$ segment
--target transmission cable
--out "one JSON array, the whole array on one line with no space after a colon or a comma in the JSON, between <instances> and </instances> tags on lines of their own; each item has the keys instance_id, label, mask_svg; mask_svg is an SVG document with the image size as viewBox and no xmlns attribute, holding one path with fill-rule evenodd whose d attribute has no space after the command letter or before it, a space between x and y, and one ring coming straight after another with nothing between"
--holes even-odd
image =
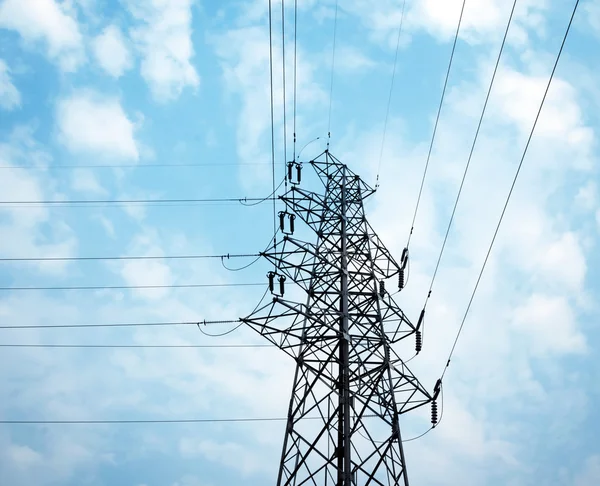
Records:
<instances>
[{"instance_id":1,"label":"transmission cable","mask_svg":"<svg viewBox=\"0 0 600 486\"><path fill-rule=\"evenodd\" d=\"M268 6L269 28L269 55L270 77L270 104L271 126L271 154L272 176L272 192L275 193L275 134L274 129L275 125L274 118L274 89L273 82L274 84L273 75L273 53L272 10L272 0L269 0ZM273 199L273 238L274 244L276 247L276 208L275 199Z\"/></svg>"},{"instance_id":2,"label":"transmission cable","mask_svg":"<svg viewBox=\"0 0 600 486\"><path fill-rule=\"evenodd\" d=\"M127 289L150 289L195 288L207 288L230 287L255 286L261 286L265 283L226 283L222 284L181 284L159 285L126 285L104 286L75 286L21 287L0 287L0 291L54 291L77 290L104 290Z\"/></svg>"},{"instance_id":3,"label":"transmission cable","mask_svg":"<svg viewBox=\"0 0 600 486\"><path fill-rule=\"evenodd\" d=\"M226 265L225 266L225 262L224 258L221 258L221 263L224 268L229 271L235 272L244 270L248 268L258 262L266 253L268 249L268 245L267 247L264 251L254 255L256 258L249 263L241 267L235 268L231 268ZM275 236L280 232L279 228L276 232Z\"/></svg>"},{"instance_id":4,"label":"transmission cable","mask_svg":"<svg viewBox=\"0 0 600 486\"><path fill-rule=\"evenodd\" d=\"M485 100L474 137L462 178L449 221L446 230L442 245L440 250L423 307L424 311L431 296L433 287L439 268L453 222L458 204L470 165L483 121L488 103L490 97L501 58L503 52L517 2L517 0L514 0L496 61L493 73L490 81ZM423 331L423 340L424 338L424 329Z\"/></svg>"},{"instance_id":5,"label":"transmission cable","mask_svg":"<svg viewBox=\"0 0 600 486\"><path fill-rule=\"evenodd\" d=\"M296 161L296 122L297 100L297 17L298 11L297 0L294 0L294 65L293 84L294 82L293 91L293 158L292 160Z\"/></svg>"},{"instance_id":6,"label":"transmission cable","mask_svg":"<svg viewBox=\"0 0 600 486\"><path fill-rule=\"evenodd\" d=\"M62 256L56 257L27 257L5 258L0 258L0 262L29 262L60 261L109 261L113 260L117 261L122 260L173 260L196 259L221 259L261 257L262 253L242 254L231 254L216 255L163 255L165 256L157 255L141 256L137 255L133 256L95 256L73 257Z\"/></svg>"},{"instance_id":7,"label":"transmission cable","mask_svg":"<svg viewBox=\"0 0 600 486\"><path fill-rule=\"evenodd\" d=\"M329 104L328 117L328 134L327 149L329 149L331 134L331 123L332 103L332 99L334 79L335 58L336 46L337 25L338 9L338 0L336 0L334 19L333 34L332 58L331 65L330 90Z\"/></svg>"},{"instance_id":8,"label":"transmission cable","mask_svg":"<svg viewBox=\"0 0 600 486\"><path fill-rule=\"evenodd\" d=\"M443 418L444 408L443 384L440 381L440 388L441 406L440 415L439 419L435 425L431 425L426 431L419 435L406 440L402 440L402 442L409 442L420 439L436 428L441 424Z\"/></svg>"},{"instance_id":9,"label":"transmission cable","mask_svg":"<svg viewBox=\"0 0 600 486\"><path fill-rule=\"evenodd\" d=\"M286 78L286 68L285 45L285 4L284 0L281 0L281 11L282 33L282 77L283 99L283 148L284 156L283 160L285 164L287 160L287 121ZM286 168L284 164L284 175L285 187L287 191L287 185Z\"/></svg>"},{"instance_id":10,"label":"transmission cable","mask_svg":"<svg viewBox=\"0 0 600 486\"><path fill-rule=\"evenodd\" d=\"M392 96L394 86L397 63L398 56L401 36L403 24L406 0L403 0L401 15L398 31L396 48L393 67L390 87L384 124L382 140L379 159L376 180L375 189L379 188L379 180L382 161L387 128Z\"/></svg>"},{"instance_id":11,"label":"transmission cable","mask_svg":"<svg viewBox=\"0 0 600 486\"><path fill-rule=\"evenodd\" d=\"M231 423L240 422L262 422L287 421L288 417L256 417L254 418L219 418L197 419L133 419L111 420L0 420L0 424L13 425L61 425L104 424L163 424L186 423L223 423L227 422ZM320 417L306 417L303 419L320 419Z\"/></svg>"},{"instance_id":12,"label":"transmission cable","mask_svg":"<svg viewBox=\"0 0 600 486\"><path fill-rule=\"evenodd\" d=\"M7 344L0 344L0 348L58 348L77 349L81 348L88 349L108 349L131 348L135 349L139 348L143 349L147 348L151 349L156 348L191 348L189 349L202 348L279 348L271 344L225 344L203 345L176 344L174 345L141 345L133 344L129 345L117 344L28 344L23 344L9 343Z\"/></svg>"},{"instance_id":13,"label":"transmission cable","mask_svg":"<svg viewBox=\"0 0 600 486\"><path fill-rule=\"evenodd\" d=\"M244 324L244 320L240 319L240 323L231 329L227 331L220 333L216 334L208 333L205 331L203 331L199 324L197 326L200 332L205 335L209 337L221 337L232 333ZM259 307L262 303L269 290L268 286L263 295L255 307L250 313L251 316Z\"/></svg>"},{"instance_id":14,"label":"transmission cable","mask_svg":"<svg viewBox=\"0 0 600 486\"><path fill-rule=\"evenodd\" d=\"M280 183L273 191L273 192L266 197L255 202L250 203L240 202L243 206L247 206L249 207L258 205L268 200L273 200L275 205L275 201L279 198L274 197L275 194L278 189L283 185L284 181L287 181L287 178L284 178Z\"/></svg>"},{"instance_id":15,"label":"transmission cable","mask_svg":"<svg viewBox=\"0 0 600 486\"><path fill-rule=\"evenodd\" d=\"M0 424L23 425L71 425L94 424L164 424L187 423L216 423L257 422L289 421L289 417L252 417L250 418L218 418L196 419L133 419L99 420L0 420ZM322 416L311 416L309 417L302 417L296 420L323 420ZM377 417L376 415L362 416L365 417Z\"/></svg>"},{"instance_id":16,"label":"transmission cable","mask_svg":"<svg viewBox=\"0 0 600 486\"><path fill-rule=\"evenodd\" d=\"M247 166L268 165L272 162L250 162L246 163L240 162L234 163L218 162L212 163L167 163L145 164L93 164L89 165L75 164L53 164L46 166L34 166L12 165L0 165L0 170L6 169L19 170L42 170L65 169L101 169L140 168L160 168L183 167L193 167L197 168L208 167L231 166Z\"/></svg>"},{"instance_id":17,"label":"transmission cable","mask_svg":"<svg viewBox=\"0 0 600 486\"><path fill-rule=\"evenodd\" d=\"M108 323L86 324L46 324L40 325L36 324L30 325L0 325L0 329L51 329L74 328L106 328L129 327L161 327L182 326L213 325L231 324L241 322L241 319L230 320L196 320L165 322L149 322L127 323Z\"/></svg>"},{"instance_id":18,"label":"transmission cable","mask_svg":"<svg viewBox=\"0 0 600 486\"><path fill-rule=\"evenodd\" d=\"M430 143L427 157L416 204L408 240L406 247L409 247L414 228L419 206L426 177L437 130L438 125L443 104L450 74L460 29L462 21L466 0L463 0L458 23L454 39L448 66L438 109L434 126L432 137Z\"/></svg>"},{"instance_id":19,"label":"transmission cable","mask_svg":"<svg viewBox=\"0 0 600 486\"><path fill-rule=\"evenodd\" d=\"M502 222L520 172L531 141L549 90L571 27L580 0L576 0L570 19L554 64L540 104L523 152L504 205L483 263L463 317L453 344L447 361L441 376L442 381L449 366L458 341L462 331L483 274Z\"/></svg>"},{"instance_id":20,"label":"transmission cable","mask_svg":"<svg viewBox=\"0 0 600 486\"><path fill-rule=\"evenodd\" d=\"M233 202L242 203L257 201L261 202L269 200L275 201L278 198L272 197L263 198L253 197L244 197L240 198L199 198L195 199L191 198L187 199L134 199L112 200L24 200L0 201L0 205L13 205L13 207L20 205L86 205L90 204L99 205L117 204L121 205L140 204L167 204L176 203L180 204L201 203L212 203Z\"/></svg>"}]
</instances>

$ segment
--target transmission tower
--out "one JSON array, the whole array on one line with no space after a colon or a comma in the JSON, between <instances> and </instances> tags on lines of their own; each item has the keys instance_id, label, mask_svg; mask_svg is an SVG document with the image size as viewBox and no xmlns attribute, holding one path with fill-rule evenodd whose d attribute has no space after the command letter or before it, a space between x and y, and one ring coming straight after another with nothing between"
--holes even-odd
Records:
<instances>
[{"instance_id":1,"label":"transmission tower","mask_svg":"<svg viewBox=\"0 0 600 486\"><path fill-rule=\"evenodd\" d=\"M409 485L399 423L399 415L432 402L432 423L437 421L436 397L439 392L439 383L430 395L392 348L393 344L415 335L417 353L421 347L420 323L413 325L385 289L386 279L397 278L399 287L403 288L407 254L397 263L379 239L365 217L363 201L375 191L327 151L310 163L325 186L324 195L300 187L301 164L289 162L287 177L292 187L280 198L287 208L279 213L280 227L285 236L279 246L275 242L263 255L275 265L268 277L273 300L242 320L295 359L296 367L278 476L277 485ZM316 244L298 240L292 236L296 216L318 235ZM287 281L293 281L306 295L306 304L284 298Z\"/></svg>"}]
</instances>

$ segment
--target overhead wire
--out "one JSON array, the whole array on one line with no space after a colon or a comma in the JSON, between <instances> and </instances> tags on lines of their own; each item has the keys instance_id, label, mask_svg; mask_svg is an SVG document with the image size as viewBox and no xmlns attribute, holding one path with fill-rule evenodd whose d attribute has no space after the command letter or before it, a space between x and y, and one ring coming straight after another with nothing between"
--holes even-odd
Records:
<instances>
[{"instance_id":1,"label":"overhead wire","mask_svg":"<svg viewBox=\"0 0 600 486\"><path fill-rule=\"evenodd\" d=\"M151 349L156 348L236 348L278 348L271 344L225 344L203 345L180 344L176 345L159 345L117 344L34 344L28 343L24 344L16 343L5 343L0 345L0 348L60 348L79 349L77 348L92 349L96 348L100 349L104 348L108 349L131 348L135 349L139 348L143 349L147 348Z\"/></svg>"},{"instance_id":2,"label":"overhead wire","mask_svg":"<svg viewBox=\"0 0 600 486\"><path fill-rule=\"evenodd\" d=\"M226 283L222 284L188 284L142 285L125 285L103 286L51 286L45 287L41 286L33 287L0 287L0 291L54 291L77 290L111 290L134 289L159 289L190 288L207 288L230 287L253 286L261 286L265 283Z\"/></svg>"},{"instance_id":3,"label":"overhead wire","mask_svg":"<svg viewBox=\"0 0 600 486\"><path fill-rule=\"evenodd\" d=\"M271 165L271 162L250 162L246 163L242 162L233 163L221 162L213 163L167 163L145 164L92 164L88 165L76 164L52 164L45 166L2 165L0 165L0 170L43 170L66 169L101 169L139 168L161 168L192 167L198 168L207 167L232 166L246 166Z\"/></svg>"},{"instance_id":4,"label":"overhead wire","mask_svg":"<svg viewBox=\"0 0 600 486\"><path fill-rule=\"evenodd\" d=\"M436 428L441 424L443 418L444 408L443 383L440 382L440 394L441 400L440 415L439 419L435 425L431 425L426 431L419 435L405 440L403 438L402 442L409 442L420 439Z\"/></svg>"},{"instance_id":5,"label":"overhead wire","mask_svg":"<svg viewBox=\"0 0 600 486\"><path fill-rule=\"evenodd\" d=\"M265 256L266 253L268 249L268 245L266 249L261 252L255 255L253 255L257 257L249 263L241 267L235 268L231 268L226 265L225 266L225 261L222 257L221 259L221 263L222 265L226 270L235 272L245 270L259 261L261 257ZM276 235L279 233L279 229L276 231Z\"/></svg>"},{"instance_id":6,"label":"overhead wire","mask_svg":"<svg viewBox=\"0 0 600 486\"><path fill-rule=\"evenodd\" d=\"M0 424L9 425L58 425L109 424L165 424L188 423L216 423L255 422L288 421L287 417L255 417L253 418L219 418L197 419L137 419L103 420L0 420ZM320 419L320 417L304 417L305 420L310 419Z\"/></svg>"},{"instance_id":7,"label":"overhead wire","mask_svg":"<svg viewBox=\"0 0 600 486\"><path fill-rule=\"evenodd\" d=\"M448 66L445 78L442 92L431 139L425 166L421 182L417 200L413 217L406 247L409 247L414 228L420 202L433 148L444 100L455 52L463 17L466 0L463 0L461 8L460 15L454 39Z\"/></svg>"},{"instance_id":8,"label":"overhead wire","mask_svg":"<svg viewBox=\"0 0 600 486\"><path fill-rule=\"evenodd\" d=\"M251 417L247 418L218 418L196 419L127 419L105 420L0 420L0 424L9 425L57 425L110 424L165 424L188 423L216 423L257 422L289 421L288 417ZM322 420L322 416L305 416L297 420ZM363 417L376 417L376 415L363 415Z\"/></svg>"},{"instance_id":9,"label":"overhead wire","mask_svg":"<svg viewBox=\"0 0 600 486\"><path fill-rule=\"evenodd\" d=\"M330 90L329 102L328 119L328 135L327 148L329 149L331 134L331 115L332 111L333 89L334 79L335 61L336 43L337 29L338 7L338 0L336 0L334 17L333 36L332 56L331 65Z\"/></svg>"},{"instance_id":10,"label":"overhead wire","mask_svg":"<svg viewBox=\"0 0 600 486\"><path fill-rule=\"evenodd\" d=\"M14 258L10 257L4 258L0 258L0 262L22 262L67 261L80 261L133 260L163 260L196 259L222 259L259 257L263 255L261 253L241 254L228 254L217 255L154 255L142 256L138 255L130 256L94 256L72 257L63 256L53 257L18 257Z\"/></svg>"},{"instance_id":11,"label":"overhead wire","mask_svg":"<svg viewBox=\"0 0 600 486\"><path fill-rule=\"evenodd\" d=\"M198 324L207 325L217 325L239 323L242 319L219 320L195 320L164 322L148 322L126 323L103 323L81 324L58 324L6 325L0 325L0 329L46 329L79 328L108 328L131 327L155 327L188 326L197 326Z\"/></svg>"},{"instance_id":12,"label":"overhead wire","mask_svg":"<svg viewBox=\"0 0 600 486\"><path fill-rule=\"evenodd\" d=\"M244 270L248 268L258 262L262 256L261 254L258 254L254 260L253 260L249 263L241 267L235 268L231 268L226 265L225 266L225 261L222 257L221 262L221 263L224 268L229 271L233 271L234 272Z\"/></svg>"},{"instance_id":13,"label":"overhead wire","mask_svg":"<svg viewBox=\"0 0 600 486\"><path fill-rule=\"evenodd\" d=\"M257 201L249 204L244 202L239 202L244 206L255 206L260 204L268 200L273 200L275 205L275 201L279 198L274 197L275 194L278 189L283 185L284 181L287 181L287 178L284 177L284 178L274 190L267 197Z\"/></svg>"},{"instance_id":14,"label":"overhead wire","mask_svg":"<svg viewBox=\"0 0 600 486\"><path fill-rule=\"evenodd\" d=\"M474 152L482 124L486 111L497 73L500 62L517 3L517 0L514 0L512 7L495 64L493 72L488 88L484 103L475 133L461 181L444 237L431 280L423 308L425 308L431 296L434 283L438 273L439 268L444 252L449 235L464 185Z\"/></svg>"},{"instance_id":15,"label":"overhead wire","mask_svg":"<svg viewBox=\"0 0 600 486\"><path fill-rule=\"evenodd\" d=\"M269 39L269 55L270 77L270 103L271 125L271 153L272 175L272 192L275 193L275 133L274 110L274 90L273 67L273 40L272 17L272 0L269 0L268 5ZM276 206L274 198L273 200L273 236L274 246L276 246Z\"/></svg>"},{"instance_id":16,"label":"overhead wire","mask_svg":"<svg viewBox=\"0 0 600 486\"><path fill-rule=\"evenodd\" d=\"M227 202L244 203L250 201L258 201L263 202L269 200L275 201L278 198L272 197L263 198L253 197L242 197L240 198L197 198L175 199L125 199L119 200L115 199L111 200L17 200L6 200L0 201L0 205L10 205L14 207L20 205L55 205L59 206L66 205L103 205L116 204L120 205L143 204L169 204L174 203L178 204L203 203L218 203Z\"/></svg>"},{"instance_id":17,"label":"overhead wire","mask_svg":"<svg viewBox=\"0 0 600 486\"><path fill-rule=\"evenodd\" d=\"M469 312L493 247L515 186L532 139L536 127L546 99L569 33L580 1L576 0L574 7L555 61L536 115L514 177L499 219L476 282L451 349L448 359L442 373L441 377L442 381L448 369Z\"/></svg>"},{"instance_id":18,"label":"overhead wire","mask_svg":"<svg viewBox=\"0 0 600 486\"><path fill-rule=\"evenodd\" d=\"M286 88L286 68L285 45L286 42L285 37L285 9L284 0L281 0L281 11L282 33L282 80L283 102L283 150L284 156L283 161L287 163L287 111ZM286 190L287 188L286 168L284 164L284 179Z\"/></svg>"},{"instance_id":19,"label":"overhead wire","mask_svg":"<svg viewBox=\"0 0 600 486\"><path fill-rule=\"evenodd\" d=\"M389 94L388 99L384 124L382 140L379 159L375 186L376 190L379 186L379 180L382 162L387 129L392 96L394 86L397 63L404 17L406 0L404 0L402 6L400 21L398 31L396 47Z\"/></svg>"},{"instance_id":20,"label":"overhead wire","mask_svg":"<svg viewBox=\"0 0 600 486\"><path fill-rule=\"evenodd\" d=\"M294 67L293 84L294 82L293 91L293 158L292 160L296 161L296 137L297 139L296 130L296 123L297 101L297 17L298 11L297 4L297 0L294 0Z\"/></svg>"},{"instance_id":21,"label":"overhead wire","mask_svg":"<svg viewBox=\"0 0 600 486\"><path fill-rule=\"evenodd\" d=\"M232 333L244 324L244 320L240 319L240 323L231 329L227 331L218 334L208 333L202 330L199 324L198 328L202 334L211 337L221 337ZM259 307L262 303L269 290L268 286L255 308L251 311L249 315L252 315Z\"/></svg>"}]
</instances>

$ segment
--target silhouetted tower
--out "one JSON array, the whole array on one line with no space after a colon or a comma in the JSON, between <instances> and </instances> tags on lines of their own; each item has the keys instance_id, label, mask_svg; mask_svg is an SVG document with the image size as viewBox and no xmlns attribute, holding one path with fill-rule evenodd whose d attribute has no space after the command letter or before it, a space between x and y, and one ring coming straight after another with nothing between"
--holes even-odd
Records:
<instances>
[{"instance_id":1,"label":"silhouetted tower","mask_svg":"<svg viewBox=\"0 0 600 486\"><path fill-rule=\"evenodd\" d=\"M363 201L375 191L327 151L310 163L325 186L324 195L305 190L299 185L301 168L295 161L289 164L288 177L293 186L281 198L287 209L279 213L281 229L285 236L276 250L275 244L263 255L276 266L268 275L271 290L274 295L273 300L242 320L295 359L296 367L277 485L328 485L332 486L409 484L398 418L401 414L432 402L432 415L436 415L435 400L437 393L430 394L419 382L392 348L392 344L414 335L420 351L420 330L410 322L385 289L386 279L395 278L403 286L407 254L399 265L386 249L365 218ZM318 235L316 244L297 240L292 235L296 215ZM307 294L306 303L296 302L283 297L287 282L293 281Z\"/></svg>"}]
</instances>

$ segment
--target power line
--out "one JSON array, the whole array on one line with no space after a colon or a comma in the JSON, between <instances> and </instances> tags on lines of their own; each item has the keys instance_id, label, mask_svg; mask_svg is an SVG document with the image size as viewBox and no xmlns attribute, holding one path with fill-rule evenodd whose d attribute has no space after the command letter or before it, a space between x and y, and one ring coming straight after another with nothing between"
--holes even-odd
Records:
<instances>
[{"instance_id":1,"label":"power line","mask_svg":"<svg viewBox=\"0 0 600 486\"><path fill-rule=\"evenodd\" d=\"M197 419L140 419L94 420L0 420L0 424L15 425L65 425L69 424L73 425L92 424L164 424L187 423L218 423L259 422L287 421L289 417L252 417L248 418L219 418ZM296 420L322 420L321 416L312 416L310 417L303 417ZM378 416L370 414L361 417L373 418Z\"/></svg>"},{"instance_id":2,"label":"power line","mask_svg":"<svg viewBox=\"0 0 600 486\"><path fill-rule=\"evenodd\" d=\"M409 247L411 238L412 236L420 202L429 164L439 121L449 77L459 34L463 16L466 0L463 0L459 19L454 39L448 66L438 109L435 123L424 170L412 222L407 244L407 248Z\"/></svg>"},{"instance_id":3,"label":"power line","mask_svg":"<svg viewBox=\"0 0 600 486\"><path fill-rule=\"evenodd\" d=\"M482 266L459 328L441 377L443 379L451 361L454 352L476 293L493 247L511 197L519 175L532 138L549 90L565 44L576 12L580 1L576 0L570 19L554 64L538 110L519 163L497 225L488 249Z\"/></svg>"},{"instance_id":4,"label":"power line","mask_svg":"<svg viewBox=\"0 0 600 486\"><path fill-rule=\"evenodd\" d=\"M270 103L271 125L271 154L272 176L272 191L274 194L276 190L275 185L275 138L274 105L273 57L273 43L272 36L273 38L272 25L272 1L269 0L268 8L269 26L269 55L270 77ZM275 200L273 200L273 205L272 209L273 213L273 238L275 249L276 247L276 207Z\"/></svg>"},{"instance_id":5,"label":"power line","mask_svg":"<svg viewBox=\"0 0 600 486\"><path fill-rule=\"evenodd\" d=\"M58 257L29 257L7 258L0 258L0 262L5 262L56 261L93 261L116 260L162 260L195 259L219 259L223 260L233 258L260 257L263 253L255 253L253 254L234 254L212 255L168 255L162 256L158 255L146 256L96 256L74 257L68 257L64 256Z\"/></svg>"},{"instance_id":6,"label":"power line","mask_svg":"<svg viewBox=\"0 0 600 486\"><path fill-rule=\"evenodd\" d=\"M293 160L296 161L296 122L297 100L297 15L298 11L297 4L297 0L294 0L294 71L293 104Z\"/></svg>"},{"instance_id":7,"label":"power line","mask_svg":"<svg viewBox=\"0 0 600 486\"><path fill-rule=\"evenodd\" d=\"M174 326L183 326L216 325L237 323L241 322L241 318L234 320L201 320L187 321L165 322L153 322L131 323L110 323L88 324L55 324L33 325L14 325L10 326L4 325L0 325L0 329L46 329L69 328L103 328L126 327L151 327Z\"/></svg>"},{"instance_id":8,"label":"power line","mask_svg":"<svg viewBox=\"0 0 600 486\"><path fill-rule=\"evenodd\" d=\"M329 101L328 124L328 137L327 148L329 148L330 139L331 135L331 121L332 103L332 99L334 76L335 57L336 45L337 24L338 8L338 0L336 0L335 13L334 19L333 34L332 58L331 65L330 93Z\"/></svg>"},{"instance_id":9,"label":"power line","mask_svg":"<svg viewBox=\"0 0 600 486\"><path fill-rule=\"evenodd\" d=\"M112 286L61 286L39 287L0 287L0 291L49 291L80 290L104 290L127 289L154 289L177 288L205 288L228 287L251 286L264 286L264 283L229 283L225 284L184 284L162 285L134 285Z\"/></svg>"},{"instance_id":10,"label":"power line","mask_svg":"<svg viewBox=\"0 0 600 486\"><path fill-rule=\"evenodd\" d=\"M206 419L150 419L146 420L142 419L106 420L0 420L0 424L15 425L64 425L69 424L73 425L92 424L163 424L186 423L222 423L227 422L231 423L242 422L263 422L286 421L288 417L257 417L255 418L224 418L220 419L216 418ZM311 417L305 417L304 419L314 419Z\"/></svg>"},{"instance_id":11,"label":"power line","mask_svg":"<svg viewBox=\"0 0 600 486\"><path fill-rule=\"evenodd\" d=\"M513 16L517 2L517 0L514 0L502 41L486 96L482 111L479 120L468 158L457 195L455 201L451 215L433 274L426 300L426 304L430 297L447 241L464 184L470 165L476 144L493 86L501 58Z\"/></svg>"},{"instance_id":12,"label":"power line","mask_svg":"<svg viewBox=\"0 0 600 486\"><path fill-rule=\"evenodd\" d=\"M0 344L0 348L72 348L76 349L81 348L89 349L102 348L158 348L271 348L275 349L275 345L263 344L232 344L210 345L128 345L106 344L16 344L11 343L7 344Z\"/></svg>"},{"instance_id":13,"label":"power line","mask_svg":"<svg viewBox=\"0 0 600 486\"><path fill-rule=\"evenodd\" d=\"M251 166L270 165L272 162L251 162L247 163L239 162L235 163L217 162L212 163L171 163L143 164L94 164L90 165L72 164L53 164L46 166L33 166L11 165L0 165L0 170L7 169L37 170L72 169L97 169L142 168L154 168L189 167L195 168L227 166Z\"/></svg>"},{"instance_id":14,"label":"power line","mask_svg":"<svg viewBox=\"0 0 600 486\"><path fill-rule=\"evenodd\" d=\"M284 0L281 0L281 9L282 31L282 65L283 99L283 145L284 157L283 161L287 162L287 132L286 87L286 68L285 45L285 9ZM284 175L285 187L287 188L286 168L284 164Z\"/></svg>"},{"instance_id":15,"label":"power line","mask_svg":"<svg viewBox=\"0 0 600 486\"><path fill-rule=\"evenodd\" d=\"M375 188L379 188L379 179L382 161L387 128L392 96L394 85L399 49L405 9L406 0L403 0L400 22L398 31L397 42L392 73L391 81L388 100L386 111L380 154L377 172Z\"/></svg>"},{"instance_id":16,"label":"power line","mask_svg":"<svg viewBox=\"0 0 600 486\"><path fill-rule=\"evenodd\" d=\"M243 197L241 198L201 198L179 199L134 199L112 200L46 200L0 201L0 205L86 205L90 204L99 205L117 204L121 205L140 204L170 204L211 203L234 202L240 203L271 200L276 201L276 197L261 198L255 197Z\"/></svg>"}]
</instances>

